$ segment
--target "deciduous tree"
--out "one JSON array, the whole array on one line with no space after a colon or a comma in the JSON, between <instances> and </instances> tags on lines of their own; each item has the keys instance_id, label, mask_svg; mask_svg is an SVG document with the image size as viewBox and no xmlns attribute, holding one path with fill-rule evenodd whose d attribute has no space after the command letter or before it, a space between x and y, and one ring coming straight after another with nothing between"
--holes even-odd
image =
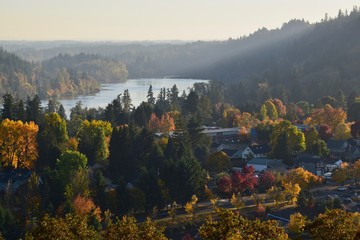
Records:
<instances>
[{"instance_id":1,"label":"deciduous tree","mask_svg":"<svg viewBox=\"0 0 360 240\"><path fill-rule=\"evenodd\" d=\"M310 234L313 239L325 239L329 240L348 239L355 239L359 236L360 218L359 213L345 212L347 211L336 209L332 209L334 210L327 209L324 214L319 214L311 223L306 226L306 229Z\"/></svg>"},{"instance_id":2,"label":"deciduous tree","mask_svg":"<svg viewBox=\"0 0 360 240\"><path fill-rule=\"evenodd\" d=\"M28 123L24 123L21 121L14 121L6 119L1 122L0 127L0 153L1 159L3 166L8 166L16 168L27 168L32 169L35 165L35 161L38 157L37 140L36 140L39 127L33 122Z\"/></svg>"},{"instance_id":3,"label":"deciduous tree","mask_svg":"<svg viewBox=\"0 0 360 240\"><path fill-rule=\"evenodd\" d=\"M106 164L109 156L109 143L112 130L111 124L109 122L98 120L93 120L90 122L86 119L82 124L82 125L78 134L79 142L78 148L80 152L84 153L87 157L89 161L89 164L93 164L97 162L101 163Z\"/></svg>"}]
</instances>

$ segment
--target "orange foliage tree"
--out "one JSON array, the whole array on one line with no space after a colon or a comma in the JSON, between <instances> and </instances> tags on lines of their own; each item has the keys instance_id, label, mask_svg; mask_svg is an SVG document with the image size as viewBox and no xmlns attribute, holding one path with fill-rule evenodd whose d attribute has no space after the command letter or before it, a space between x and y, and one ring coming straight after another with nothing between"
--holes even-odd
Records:
<instances>
[{"instance_id":1,"label":"orange foliage tree","mask_svg":"<svg viewBox=\"0 0 360 240\"><path fill-rule=\"evenodd\" d=\"M175 129L174 118L169 115L171 114L167 113L163 114L160 119L155 115L157 114L152 113L150 119L148 123L150 129L155 131L158 132L167 132L172 131Z\"/></svg>"},{"instance_id":2,"label":"orange foliage tree","mask_svg":"<svg viewBox=\"0 0 360 240\"><path fill-rule=\"evenodd\" d=\"M35 162L38 156L37 141L36 142L37 135L39 128L34 122L24 123L21 121L15 121L6 119L1 122L0 127L0 158L3 166L11 166L15 168L26 168L30 169L34 168Z\"/></svg>"},{"instance_id":3,"label":"orange foliage tree","mask_svg":"<svg viewBox=\"0 0 360 240\"><path fill-rule=\"evenodd\" d=\"M325 124L329 126L333 131L340 123L344 123L347 117L346 113L343 109L339 108L334 108L327 104L322 108L315 111L311 114L310 118L307 119L306 122L307 123L320 126L320 125Z\"/></svg>"}]
</instances>

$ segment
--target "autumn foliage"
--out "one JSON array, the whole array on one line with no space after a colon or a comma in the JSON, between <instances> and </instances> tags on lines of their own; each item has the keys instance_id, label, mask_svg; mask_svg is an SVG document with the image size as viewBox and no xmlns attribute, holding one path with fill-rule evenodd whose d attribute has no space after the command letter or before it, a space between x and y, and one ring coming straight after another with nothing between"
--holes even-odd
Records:
<instances>
[{"instance_id":1,"label":"autumn foliage","mask_svg":"<svg viewBox=\"0 0 360 240\"><path fill-rule=\"evenodd\" d=\"M34 163L38 156L37 141L36 142L37 135L39 128L34 122L24 123L21 121L16 121L5 119L0 125L0 151L1 161L3 166L10 166L16 168L26 168L30 169L34 168Z\"/></svg>"},{"instance_id":2,"label":"autumn foliage","mask_svg":"<svg viewBox=\"0 0 360 240\"><path fill-rule=\"evenodd\" d=\"M156 132L161 132L163 133L175 130L174 118L172 117L167 113L163 114L160 119L155 115L157 114L152 113L150 119L148 123L150 129L155 131Z\"/></svg>"}]
</instances>

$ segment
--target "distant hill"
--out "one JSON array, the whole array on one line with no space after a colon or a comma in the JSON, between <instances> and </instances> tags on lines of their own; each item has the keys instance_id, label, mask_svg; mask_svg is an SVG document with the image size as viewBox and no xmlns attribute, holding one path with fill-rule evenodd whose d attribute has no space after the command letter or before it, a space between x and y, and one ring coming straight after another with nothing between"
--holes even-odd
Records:
<instances>
[{"instance_id":1,"label":"distant hill","mask_svg":"<svg viewBox=\"0 0 360 240\"><path fill-rule=\"evenodd\" d=\"M142 42L129 43L125 42L74 42L76 41L39 43L29 42L0 42L4 46L28 60L39 62L43 61L44 68L53 69L63 67L73 67L90 71L94 62L100 61L112 65L114 60L117 67L117 61L125 64L130 78L174 76L215 80L229 86L227 92L236 102L251 101L260 101L268 97L277 97L286 102L291 101L295 102L300 100L315 101L325 95L336 95L340 88L347 96L353 91L360 91L360 11L355 7L350 14L339 11L339 15L332 19L325 19L319 23L311 24L302 20L292 20L282 26L278 29L270 30L263 28L248 36L225 41L170 43ZM76 60L83 57L88 59L83 63ZM90 76L97 78L94 74Z\"/></svg>"},{"instance_id":2,"label":"distant hill","mask_svg":"<svg viewBox=\"0 0 360 240\"><path fill-rule=\"evenodd\" d=\"M81 73L85 72L88 76L95 79L100 82L121 82L126 81L128 76L128 72L124 63L115 60L107 59L98 55L92 54L87 54L81 53L76 55L62 54L55 57L45 61L41 63L48 73L57 74L63 69L74 69Z\"/></svg>"},{"instance_id":3,"label":"distant hill","mask_svg":"<svg viewBox=\"0 0 360 240\"><path fill-rule=\"evenodd\" d=\"M79 74L75 69L63 69L55 74L50 74L41 65L28 62L20 58L14 54L8 52L2 48L0 48L0 97L6 93L10 93L15 96L21 99L24 99L28 96L33 96L37 94L42 98L57 96L74 96L78 94L89 94L99 91L99 83L94 79L87 76L87 74Z\"/></svg>"},{"instance_id":4,"label":"distant hill","mask_svg":"<svg viewBox=\"0 0 360 240\"><path fill-rule=\"evenodd\" d=\"M305 100L315 100L326 95L335 95L340 88L347 94L354 90L360 91L360 15L359 11L353 11L349 16L339 15L336 19L324 21L320 23L310 25L296 26L300 31L287 32L287 28L292 28L294 23L298 25L302 23L295 21L291 21L278 30L269 31L265 29L257 32L247 38L230 44L242 46L244 41L248 41L252 38L257 39L258 43L252 48L248 48L248 52L240 51L240 47L234 47L235 54L208 66L193 71L191 75L201 78L212 78L228 84L240 84L241 87L254 94L259 90L259 85L267 90L269 95L283 99L288 99L292 101ZM244 92L240 88L239 93Z\"/></svg>"}]
</instances>

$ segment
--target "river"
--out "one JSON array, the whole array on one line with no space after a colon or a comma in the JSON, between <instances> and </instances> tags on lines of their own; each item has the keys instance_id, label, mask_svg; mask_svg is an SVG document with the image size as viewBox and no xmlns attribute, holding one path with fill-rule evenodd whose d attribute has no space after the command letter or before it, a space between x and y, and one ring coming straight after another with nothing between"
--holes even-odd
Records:
<instances>
[{"instance_id":1,"label":"river","mask_svg":"<svg viewBox=\"0 0 360 240\"><path fill-rule=\"evenodd\" d=\"M147 100L146 96L150 85L152 85L153 92L155 98L159 93L161 88L171 88L175 83L179 91L179 96L181 95L184 89L188 94L190 86L191 88L195 82L208 82L208 80L188 79L179 79L163 78L149 79L145 78L143 79L130 79L125 82L121 83L113 83L101 84L101 88L99 92L94 95L81 95L74 98L68 99L61 99L59 100L64 107L68 118L70 115L70 109L74 107L78 101L81 101L83 107L94 108L102 107L103 108L107 106L112 100L116 98L118 94L122 94L126 88L128 89L132 100L132 104L136 107L140 105L140 103ZM47 101L45 99L42 103L44 107L47 105Z\"/></svg>"}]
</instances>

